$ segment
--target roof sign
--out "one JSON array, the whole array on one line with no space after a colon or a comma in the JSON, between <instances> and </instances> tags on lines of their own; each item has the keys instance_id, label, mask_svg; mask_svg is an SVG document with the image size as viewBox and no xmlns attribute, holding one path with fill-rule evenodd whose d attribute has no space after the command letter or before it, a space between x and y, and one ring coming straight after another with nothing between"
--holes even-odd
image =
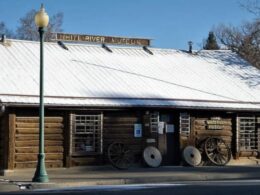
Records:
<instances>
[{"instance_id":1,"label":"roof sign","mask_svg":"<svg viewBox=\"0 0 260 195\"><path fill-rule=\"evenodd\" d=\"M89 35L72 34L62 33L53 33L54 40L61 41L81 42L87 42L105 44L112 44L123 45L142 46L150 46L150 39L136 38L119 37L107 36Z\"/></svg>"}]
</instances>

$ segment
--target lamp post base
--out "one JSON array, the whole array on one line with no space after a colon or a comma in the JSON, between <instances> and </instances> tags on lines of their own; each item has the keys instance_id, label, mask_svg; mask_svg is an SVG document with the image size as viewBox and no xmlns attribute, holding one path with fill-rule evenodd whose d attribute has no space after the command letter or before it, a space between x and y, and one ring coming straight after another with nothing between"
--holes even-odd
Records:
<instances>
[{"instance_id":1,"label":"lamp post base","mask_svg":"<svg viewBox=\"0 0 260 195\"><path fill-rule=\"evenodd\" d=\"M49 180L45 167L45 163L44 158L45 160L45 154L38 154L38 161L36 171L34 176L32 180L34 182L39 182L44 183L49 181Z\"/></svg>"}]
</instances>

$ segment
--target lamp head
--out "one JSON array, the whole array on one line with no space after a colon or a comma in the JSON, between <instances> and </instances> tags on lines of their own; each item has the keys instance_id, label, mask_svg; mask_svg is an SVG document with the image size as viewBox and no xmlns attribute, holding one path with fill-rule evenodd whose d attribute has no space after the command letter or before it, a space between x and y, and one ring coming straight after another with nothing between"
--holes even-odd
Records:
<instances>
[{"instance_id":1,"label":"lamp head","mask_svg":"<svg viewBox=\"0 0 260 195\"><path fill-rule=\"evenodd\" d=\"M49 21L49 17L47 13L46 13L44 8L42 3L40 10L36 13L35 18L35 24L40 28L44 28L48 26Z\"/></svg>"}]
</instances>

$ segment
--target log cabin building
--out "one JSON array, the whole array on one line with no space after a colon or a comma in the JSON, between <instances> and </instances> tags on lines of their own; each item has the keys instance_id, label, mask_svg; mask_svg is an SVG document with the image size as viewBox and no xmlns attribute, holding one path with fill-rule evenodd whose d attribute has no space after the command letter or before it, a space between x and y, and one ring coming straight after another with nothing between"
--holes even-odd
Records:
<instances>
[{"instance_id":1,"label":"log cabin building","mask_svg":"<svg viewBox=\"0 0 260 195\"><path fill-rule=\"evenodd\" d=\"M238 160L242 157L259 157L260 147L260 71L234 53L228 50L204 51L193 53L179 50L138 47L112 46L108 49L99 45L92 45L67 43L65 48L54 42L44 44L45 52L45 141L46 167L67 167L87 165L102 165L108 163L106 157L108 145L116 141L126 144L134 153L136 163L141 163L141 155L144 148L149 145L156 146L163 155L163 165L179 165L181 161L181 151L185 146L190 145L197 147L199 142L209 136L220 136L228 143L231 149L233 158ZM38 148L39 84L39 43L35 42L19 40L8 40L0 42L0 108L0 170L11 170L36 167Z\"/></svg>"}]
</instances>

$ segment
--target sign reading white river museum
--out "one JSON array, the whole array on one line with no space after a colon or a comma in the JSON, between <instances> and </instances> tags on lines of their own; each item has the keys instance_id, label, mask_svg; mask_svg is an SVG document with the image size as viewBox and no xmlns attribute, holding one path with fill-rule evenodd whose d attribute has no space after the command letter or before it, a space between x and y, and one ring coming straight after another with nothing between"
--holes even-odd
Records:
<instances>
[{"instance_id":1,"label":"sign reading white river museum","mask_svg":"<svg viewBox=\"0 0 260 195\"><path fill-rule=\"evenodd\" d=\"M83 42L87 42L105 44L114 44L127 45L146 46L150 46L150 39L136 38L119 37L107 36L89 35L72 34L62 33L53 33L53 36L54 40L60 41Z\"/></svg>"}]
</instances>

